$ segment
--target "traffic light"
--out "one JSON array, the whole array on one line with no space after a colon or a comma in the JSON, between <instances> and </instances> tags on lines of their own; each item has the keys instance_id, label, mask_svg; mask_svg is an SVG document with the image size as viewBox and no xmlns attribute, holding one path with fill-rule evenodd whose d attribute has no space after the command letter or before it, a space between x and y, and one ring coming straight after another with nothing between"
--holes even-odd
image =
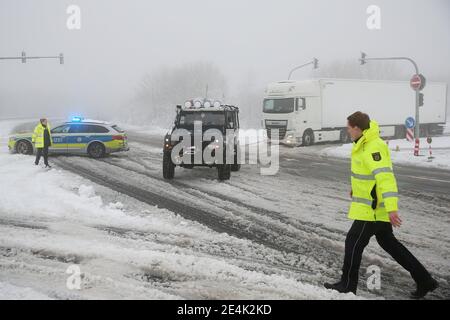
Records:
<instances>
[{"instance_id":1,"label":"traffic light","mask_svg":"<svg viewBox=\"0 0 450 320\"><path fill-rule=\"evenodd\" d=\"M59 56L60 62L60 64L64 64L64 56L61 52Z\"/></svg>"},{"instance_id":2,"label":"traffic light","mask_svg":"<svg viewBox=\"0 0 450 320\"><path fill-rule=\"evenodd\" d=\"M22 59L21 57L22 63L26 63L26 55L25 51L22 51Z\"/></svg>"},{"instance_id":3,"label":"traffic light","mask_svg":"<svg viewBox=\"0 0 450 320\"><path fill-rule=\"evenodd\" d=\"M360 60L360 64L363 65L366 63L365 57L366 59L366 54L363 52L361 52L361 58L358 60Z\"/></svg>"},{"instance_id":4,"label":"traffic light","mask_svg":"<svg viewBox=\"0 0 450 320\"><path fill-rule=\"evenodd\" d=\"M419 100L418 103L419 101L419 106L423 106L424 102L424 95L423 93L419 93L418 100Z\"/></svg>"},{"instance_id":5,"label":"traffic light","mask_svg":"<svg viewBox=\"0 0 450 320\"><path fill-rule=\"evenodd\" d=\"M315 58L313 60L313 68L316 69L318 68L318 60L319 59Z\"/></svg>"}]
</instances>

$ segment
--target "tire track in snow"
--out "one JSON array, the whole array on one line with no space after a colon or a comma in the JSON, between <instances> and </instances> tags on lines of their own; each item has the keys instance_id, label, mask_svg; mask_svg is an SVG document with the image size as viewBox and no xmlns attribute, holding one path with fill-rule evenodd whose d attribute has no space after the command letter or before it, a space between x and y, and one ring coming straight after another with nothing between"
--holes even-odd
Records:
<instances>
[{"instance_id":1,"label":"tire track in snow","mask_svg":"<svg viewBox=\"0 0 450 320\"><path fill-rule=\"evenodd\" d=\"M305 256L305 252L299 249L299 238L289 239L283 234L267 234L265 228L270 226L264 226L263 230L242 229L242 225L234 225L228 220L216 215L211 217L211 213L198 208L181 204L177 201L142 189L115 181L111 181L91 170L70 164L62 162L60 166L79 174L99 184L103 185L141 201L153 205L158 205L183 216L188 219L200 222L205 225L218 232L225 232L236 237L250 240L276 250L284 252L290 252ZM324 277L335 278L341 263L342 253L324 249L325 250L319 261L323 266L327 265L326 270L319 270L326 275ZM389 284L388 293L394 298L407 296L407 291L400 289L399 282L406 283L408 279L403 276L401 277L395 269L388 265L383 267L384 270L388 269L388 274L384 273L387 278L384 282ZM311 249L313 245L310 240L303 249L316 257L325 247L316 247L319 251ZM306 269L301 271L313 274L318 270L310 270ZM365 259L366 261L376 263L380 259ZM396 278L390 276L396 273ZM308 231L304 231L306 236ZM282 241L284 245L279 245ZM118 166L115 162L114 166Z\"/></svg>"}]
</instances>

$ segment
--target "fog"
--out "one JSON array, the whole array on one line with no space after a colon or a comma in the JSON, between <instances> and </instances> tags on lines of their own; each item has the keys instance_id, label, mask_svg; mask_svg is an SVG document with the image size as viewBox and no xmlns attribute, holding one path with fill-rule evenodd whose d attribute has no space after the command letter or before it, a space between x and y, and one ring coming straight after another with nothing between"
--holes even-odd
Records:
<instances>
[{"instance_id":1,"label":"fog","mask_svg":"<svg viewBox=\"0 0 450 320\"><path fill-rule=\"evenodd\" d=\"M413 73L412 65L405 62L371 63L360 67L357 59L361 51L367 52L368 56L409 56L415 60L428 81L450 82L450 0L416 1L382 1L346 0L342 1L254 0L189 0L149 1L139 0L122 1L116 0L0 0L0 56L19 56L23 50L29 55L58 55L61 51L65 56L65 63L61 66L58 60L31 60L23 63L19 60L0 60L0 118L17 117L66 117L77 114L95 118L118 119L139 124L166 122L175 104L198 95L208 86L210 94L241 107L243 122L253 126L258 120L264 87L269 82L286 79L290 69L315 57L319 58L319 69L304 68L294 74L295 80L321 76L382 78L408 80ZM381 30L369 30L366 25L367 16L366 10L369 5L378 5L381 10ZM81 8L81 30L69 30L65 24L69 16L65 11L73 3ZM192 75L194 86L180 85L176 79L182 79L185 85ZM156 97L149 92L156 89L165 95ZM197 70L203 70L202 76L197 75Z\"/></svg>"}]
</instances>

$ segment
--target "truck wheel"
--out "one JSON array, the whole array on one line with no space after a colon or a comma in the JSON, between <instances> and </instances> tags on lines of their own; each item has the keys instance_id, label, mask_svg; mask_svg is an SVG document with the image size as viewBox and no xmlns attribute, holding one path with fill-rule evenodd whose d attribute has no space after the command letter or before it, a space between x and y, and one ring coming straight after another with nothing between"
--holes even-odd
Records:
<instances>
[{"instance_id":1,"label":"truck wheel","mask_svg":"<svg viewBox=\"0 0 450 320\"><path fill-rule=\"evenodd\" d=\"M30 142L23 140L16 143L16 152L20 154L29 155L33 153L33 148Z\"/></svg>"},{"instance_id":2,"label":"truck wheel","mask_svg":"<svg viewBox=\"0 0 450 320\"><path fill-rule=\"evenodd\" d=\"M164 179L172 179L174 178L175 168L175 164L173 164L171 157L171 153L169 152L164 152L163 159L163 175Z\"/></svg>"},{"instance_id":3,"label":"truck wheel","mask_svg":"<svg viewBox=\"0 0 450 320\"><path fill-rule=\"evenodd\" d=\"M105 152L106 152L104 145L98 142L93 142L95 143L90 144L87 151L90 157L98 159L99 158L101 158L105 156Z\"/></svg>"},{"instance_id":4,"label":"truck wheel","mask_svg":"<svg viewBox=\"0 0 450 320\"><path fill-rule=\"evenodd\" d=\"M314 135L312 130L309 129L305 131L303 135L303 146L309 146L313 144L314 144Z\"/></svg>"},{"instance_id":5,"label":"truck wheel","mask_svg":"<svg viewBox=\"0 0 450 320\"><path fill-rule=\"evenodd\" d=\"M229 180L230 178L231 170L231 166L228 164L221 164L223 165L218 165L217 169L218 171L218 179L222 181L225 180Z\"/></svg>"},{"instance_id":6,"label":"truck wheel","mask_svg":"<svg viewBox=\"0 0 450 320\"><path fill-rule=\"evenodd\" d=\"M341 129L340 134L340 142L343 143L349 143L351 140L346 130L347 129Z\"/></svg>"}]
</instances>

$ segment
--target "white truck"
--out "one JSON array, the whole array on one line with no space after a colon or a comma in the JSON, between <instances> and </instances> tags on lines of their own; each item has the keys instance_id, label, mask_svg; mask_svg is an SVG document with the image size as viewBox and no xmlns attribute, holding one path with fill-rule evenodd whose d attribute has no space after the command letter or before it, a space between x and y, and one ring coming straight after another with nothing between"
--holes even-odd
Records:
<instances>
[{"instance_id":1,"label":"white truck","mask_svg":"<svg viewBox=\"0 0 450 320\"><path fill-rule=\"evenodd\" d=\"M263 105L262 125L266 129L269 139L273 129L278 129L280 143L293 146L300 145L308 146L318 142L333 141L350 142L346 131L347 117L355 111L361 111L369 114L370 118L379 122L381 137L405 138L406 134L405 121L407 117L415 117L415 93L411 88L408 81L388 81L353 79L333 79L329 78L299 81L282 81L269 84L266 90ZM422 91L424 95L424 104L420 109L420 132L422 136L442 134L446 119L447 89L447 83L428 83Z\"/></svg>"}]
</instances>

